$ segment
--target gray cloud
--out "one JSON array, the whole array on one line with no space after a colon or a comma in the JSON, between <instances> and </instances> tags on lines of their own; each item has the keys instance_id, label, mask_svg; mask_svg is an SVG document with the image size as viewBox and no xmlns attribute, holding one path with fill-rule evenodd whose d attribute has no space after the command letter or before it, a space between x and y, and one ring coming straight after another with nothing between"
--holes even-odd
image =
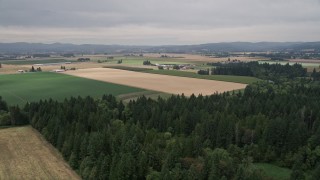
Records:
<instances>
[{"instance_id":1,"label":"gray cloud","mask_svg":"<svg viewBox=\"0 0 320 180\"><path fill-rule=\"evenodd\" d=\"M103 34L119 32L124 34L118 34L119 42L123 44L132 43L129 39L138 39L140 44L155 41L151 44L165 44L186 43L190 42L195 43L204 41L211 42L217 41L213 33L219 34L229 42L230 37L236 41L241 39L235 37L234 34L245 36L245 34L238 34L244 29L254 35L247 40L265 41L271 38L288 41L310 39L310 32L320 29L320 0L240 0L134 0L92 0L88 1L80 0L57 0L53 1L43 0L0 0L0 41L10 41L9 35L13 41L20 41L9 33L21 31L21 35L27 33L22 31L51 30L50 38L65 41L77 42L81 41L78 37L70 35L66 37L69 32L78 33L82 33L82 38L93 43L102 40L95 36L105 36L104 41L117 41L113 37L109 37ZM21 39L32 36L37 39L37 34L18 37ZM314 40L320 40L318 34L314 32L313 36ZM153 34L149 37L144 37L139 34L142 30L142 34ZM6 37L3 38L5 31L9 31ZM42 41L49 41L44 36ZM62 38L63 31L66 31L64 36ZM124 28L132 28L131 31ZM284 28L288 32L282 32ZM305 33L309 33L307 39ZM208 37L203 37L205 33ZM92 36L91 32L96 34ZM165 38L167 43L163 42ZM264 34L260 33L262 30Z\"/></svg>"}]
</instances>

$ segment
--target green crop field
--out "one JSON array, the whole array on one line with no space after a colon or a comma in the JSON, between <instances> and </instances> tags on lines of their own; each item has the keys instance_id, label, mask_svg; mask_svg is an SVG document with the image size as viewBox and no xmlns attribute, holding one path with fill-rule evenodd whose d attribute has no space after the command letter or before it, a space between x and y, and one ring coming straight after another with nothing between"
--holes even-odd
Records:
<instances>
[{"instance_id":1,"label":"green crop field","mask_svg":"<svg viewBox=\"0 0 320 180\"><path fill-rule=\"evenodd\" d=\"M143 65L143 61L145 61L147 60L154 64L190 64L190 62L186 62L180 61L176 59L164 58L155 58L137 57L115 57L115 58L111 60L106 59L98 59L95 61L101 60L103 63L110 64L117 64L117 63L118 60L122 60L122 64L127 65L129 65L134 66ZM103 62L103 61L107 60L105 61L107 62ZM192 62L191 64L193 64Z\"/></svg>"},{"instance_id":2,"label":"green crop field","mask_svg":"<svg viewBox=\"0 0 320 180\"><path fill-rule=\"evenodd\" d=\"M104 68L110 68L123 70L132 71L139 72L143 72L152 70L154 69L148 68L135 67L129 66L104 66Z\"/></svg>"},{"instance_id":3,"label":"green crop field","mask_svg":"<svg viewBox=\"0 0 320 180\"><path fill-rule=\"evenodd\" d=\"M291 170L286 168L284 168L270 164L264 163L254 163L254 166L255 168L263 170L270 178L282 180L286 180L290 178Z\"/></svg>"},{"instance_id":4,"label":"green crop field","mask_svg":"<svg viewBox=\"0 0 320 180\"><path fill-rule=\"evenodd\" d=\"M223 75L200 75L196 73L192 72L183 71L173 70L150 70L148 71L144 71L144 72L156 74L170 75L173 76L187 77L194 78L203 79L214 80L232 82L248 84L253 83L258 81L260 80L254 77L242 76Z\"/></svg>"},{"instance_id":5,"label":"green crop field","mask_svg":"<svg viewBox=\"0 0 320 180\"><path fill-rule=\"evenodd\" d=\"M21 65L26 65L39 64L56 63L60 63L71 62L73 61L62 59L45 59L41 60L1 60L0 63L4 64Z\"/></svg>"},{"instance_id":6,"label":"green crop field","mask_svg":"<svg viewBox=\"0 0 320 180\"><path fill-rule=\"evenodd\" d=\"M65 98L73 96L75 97L80 96L85 96L89 95L93 97L98 98L105 94L112 94L117 96L120 95L132 93L145 91L145 90L137 88L120 85L92 80L63 74L53 73L47 73L44 72L40 73L30 73L20 74L4 75L0 75L0 96L11 105L17 104L19 105L23 105L27 102L37 101L41 99L47 99L51 98L57 100L62 100Z\"/></svg>"}]
</instances>

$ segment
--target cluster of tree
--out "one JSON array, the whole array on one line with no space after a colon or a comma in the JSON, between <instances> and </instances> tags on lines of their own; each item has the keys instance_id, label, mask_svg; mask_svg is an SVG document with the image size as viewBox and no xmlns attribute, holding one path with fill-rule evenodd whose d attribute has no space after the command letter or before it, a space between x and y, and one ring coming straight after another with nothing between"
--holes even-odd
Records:
<instances>
[{"instance_id":1,"label":"cluster of tree","mask_svg":"<svg viewBox=\"0 0 320 180\"><path fill-rule=\"evenodd\" d=\"M33 54L32 56L35 58L39 58L50 57L50 55L48 54Z\"/></svg>"},{"instance_id":2,"label":"cluster of tree","mask_svg":"<svg viewBox=\"0 0 320 180\"><path fill-rule=\"evenodd\" d=\"M209 64L217 67L213 68L212 69L212 74L223 75L231 75L248 76L252 76L257 77L263 79L269 79L282 77L286 78L305 77L307 74L306 69L301 66L303 65L299 64L289 65L289 62L285 65L277 64L279 63L273 64L265 63L261 64L258 62L238 62L236 63L215 63Z\"/></svg>"},{"instance_id":3,"label":"cluster of tree","mask_svg":"<svg viewBox=\"0 0 320 180\"><path fill-rule=\"evenodd\" d=\"M300 57L298 58L305 59L315 59L319 58L319 55L315 54L305 54Z\"/></svg>"},{"instance_id":4,"label":"cluster of tree","mask_svg":"<svg viewBox=\"0 0 320 180\"><path fill-rule=\"evenodd\" d=\"M7 103L3 100L1 96L0 97L0 126L20 125L24 125L29 123L27 114L25 112L21 111L19 107L17 106L8 107Z\"/></svg>"},{"instance_id":5,"label":"cluster of tree","mask_svg":"<svg viewBox=\"0 0 320 180\"><path fill-rule=\"evenodd\" d=\"M318 73L314 67L312 74L311 72L311 78L316 81L320 81L320 70Z\"/></svg>"},{"instance_id":6,"label":"cluster of tree","mask_svg":"<svg viewBox=\"0 0 320 180\"><path fill-rule=\"evenodd\" d=\"M118 59L117 64L121 64L122 63L122 59L120 60L119 61Z\"/></svg>"},{"instance_id":7,"label":"cluster of tree","mask_svg":"<svg viewBox=\"0 0 320 180\"><path fill-rule=\"evenodd\" d=\"M6 126L11 124L11 119L10 115L8 111L8 107L6 102L2 100L2 98L0 95L0 126Z\"/></svg>"},{"instance_id":8,"label":"cluster of tree","mask_svg":"<svg viewBox=\"0 0 320 180\"><path fill-rule=\"evenodd\" d=\"M65 66L61 66L60 69L66 70L66 67Z\"/></svg>"},{"instance_id":9,"label":"cluster of tree","mask_svg":"<svg viewBox=\"0 0 320 180\"><path fill-rule=\"evenodd\" d=\"M2 64L0 62L0 68L2 68Z\"/></svg>"},{"instance_id":10,"label":"cluster of tree","mask_svg":"<svg viewBox=\"0 0 320 180\"><path fill-rule=\"evenodd\" d=\"M166 55L162 55L159 57L164 58L169 58L169 56L165 54Z\"/></svg>"},{"instance_id":11,"label":"cluster of tree","mask_svg":"<svg viewBox=\"0 0 320 180\"><path fill-rule=\"evenodd\" d=\"M33 65L29 71L30 72L42 72L42 71L41 67L39 67L35 69Z\"/></svg>"},{"instance_id":12,"label":"cluster of tree","mask_svg":"<svg viewBox=\"0 0 320 180\"><path fill-rule=\"evenodd\" d=\"M178 65L173 65L172 69L173 68L175 70L179 70L180 68L180 66Z\"/></svg>"},{"instance_id":13,"label":"cluster of tree","mask_svg":"<svg viewBox=\"0 0 320 180\"><path fill-rule=\"evenodd\" d=\"M215 67L217 68L212 68L211 72L212 74L221 75L230 75L247 76L254 76L254 75L250 67L246 65L244 64L246 63L230 63L228 64L221 64L217 66Z\"/></svg>"},{"instance_id":14,"label":"cluster of tree","mask_svg":"<svg viewBox=\"0 0 320 180\"><path fill-rule=\"evenodd\" d=\"M144 62L143 60L143 65L152 65L152 64L149 60L145 60Z\"/></svg>"},{"instance_id":15,"label":"cluster of tree","mask_svg":"<svg viewBox=\"0 0 320 180\"><path fill-rule=\"evenodd\" d=\"M312 172L315 178L320 169L320 105L320 82L303 79L299 79L278 85L262 82L247 86L244 92L216 94L209 96L192 96L188 98L183 95L172 96L166 99L159 98L154 100L143 97L130 101L126 106L111 95L105 95L99 101L89 97L67 99L63 102L48 100L27 104L24 109L28 114L32 126L42 133L46 139L58 149L73 168L85 179L215 179L267 179L266 174L253 167L253 162L266 162L293 169L292 179L305 178L305 172Z\"/></svg>"},{"instance_id":16,"label":"cluster of tree","mask_svg":"<svg viewBox=\"0 0 320 180\"><path fill-rule=\"evenodd\" d=\"M286 59L296 58L294 57L296 56L292 53L289 53L281 52L279 53L253 53L249 54L249 57L261 57L270 58L270 60L277 60L282 61Z\"/></svg>"},{"instance_id":17,"label":"cluster of tree","mask_svg":"<svg viewBox=\"0 0 320 180\"><path fill-rule=\"evenodd\" d=\"M201 54L204 56L215 57L220 58L229 57L230 55L230 53L228 52L218 52L214 53L209 53Z\"/></svg>"},{"instance_id":18,"label":"cluster of tree","mask_svg":"<svg viewBox=\"0 0 320 180\"><path fill-rule=\"evenodd\" d=\"M81 62L85 62L90 61L90 58L78 58L77 61Z\"/></svg>"},{"instance_id":19,"label":"cluster of tree","mask_svg":"<svg viewBox=\"0 0 320 180\"><path fill-rule=\"evenodd\" d=\"M76 56L72 53L65 53L67 54L62 54L63 57L74 57Z\"/></svg>"},{"instance_id":20,"label":"cluster of tree","mask_svg":"<svg viewBox=\"0 0 320 180\"><path fill-rule=\"evenodd\" d=\"M108 62L108 60L98 60L97 62L99 63ZM122 62L122 61L121 60L121 62Z\"/></svg>"},{"instance_id":21,"label":"cluster of tree","mask_svg":"<svg viewBox=\"0 0 320 180\"><path fill-rule=\"evenodd\" d=\"M198 74L203 75L209 75L210 72L208 68L207 70L200 70L196 73Z\"/></svg>"}]
</instances>

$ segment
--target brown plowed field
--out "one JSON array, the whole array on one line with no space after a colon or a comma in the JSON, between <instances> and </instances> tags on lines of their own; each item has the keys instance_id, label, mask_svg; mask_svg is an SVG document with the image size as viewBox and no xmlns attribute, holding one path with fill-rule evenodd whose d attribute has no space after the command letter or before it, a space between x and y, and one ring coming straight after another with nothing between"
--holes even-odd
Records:
<instances>
[{"instance_id":1,"label":"brown plowed field","mask_svg":"<svg viewBox=\"0 0 320 180\"><path fill-rule=\"evenodd\" d=\"M68 71L64 73L67 74L96 80L114 83L119 84L151 90L174 94L181 94L183 93L188 96L192 94L198 95L200 94L205 95L209 95L218 92L218 93L240 89L246 88L246 84L235 83L209 80L182 77L163 75L144 73L129 71L107 68L92 68L90 69L81 69L74 71Z\"/></svg>"},{"instance_id":2,"label":"brown plowed field","mask_svg":"<svg viewBox=\"0 0 320 180\"><path fill-rule=\"evenodd\" d=\"M29 126L23 127L17 127L2 129L0 129L0 179L64 179L68 180L75 179L81 179L68 165L63 159L56 149L49 144L36 130Z\"/></svg>"}]
</instances>

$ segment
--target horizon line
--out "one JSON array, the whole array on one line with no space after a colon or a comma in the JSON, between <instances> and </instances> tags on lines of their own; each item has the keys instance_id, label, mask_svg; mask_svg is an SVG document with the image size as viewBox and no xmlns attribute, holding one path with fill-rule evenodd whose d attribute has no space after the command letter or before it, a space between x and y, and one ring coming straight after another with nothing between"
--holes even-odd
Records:
<instances>
[{"instance_id":1,"label":"horizon line","mask_svg":"<svg viewBox=\"0 0 320 180\"><path fill-rule=\"evenodd\" d=\"M22 42L24 41L18 42L20 41L14 42L0 42L0 44L17 44L21 43L30 44L35 44L52 45L56 44L67 45L79 45L77 46L86 45L92 45L111 46L135 46L139 47L144 46L149 46L153 47L162 46L188 46L201 45L212 44L235 43L249 43L253 44L262 43L320 43L320 39L319 41L233 41L227 42L229 41L217 42L200 43L196 44L173 44L151 45L137 45L119 44L106 44L96 43L98 44L92 43L80 43L82 44L63 42L54 42L50 43L42 42Z\"/></svg>"}]
</instances>

